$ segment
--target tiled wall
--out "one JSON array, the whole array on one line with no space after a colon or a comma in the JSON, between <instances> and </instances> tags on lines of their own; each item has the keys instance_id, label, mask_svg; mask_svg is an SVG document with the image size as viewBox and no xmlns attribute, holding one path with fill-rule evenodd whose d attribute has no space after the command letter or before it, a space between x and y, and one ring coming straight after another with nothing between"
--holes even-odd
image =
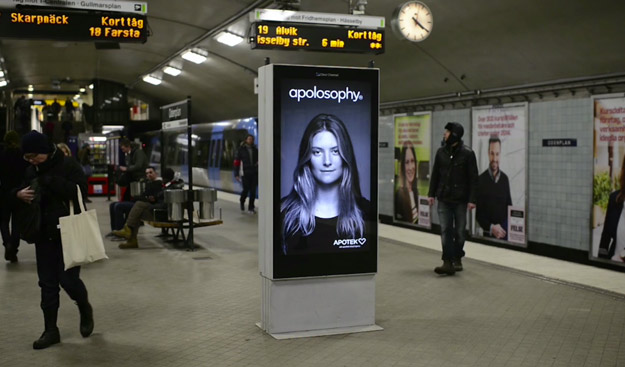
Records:
<instances>
[{"instance_id":1,"label":"tiled wall","mask_svg":"<svg viewBox=\"0 0 625 367\"><path fill-rule=\"evenodd\" d=\"M592 194L592 108L591 99L586 97L534 102L529 103L529 125L528 190L528 241L548 244L567 248L588 251L590 239L590 213ZM392 116L383 116L380 121L380 142L389 141L389 148L380 148L379 165L379 182L380 214L392 216L393 210L393 120ZM440 145L445 124L450 121L460 122L465 128L464 144L471 145L471 108L437 111L433 112L432 145L432 158ZM577 147L542 147L542 139L577 139ZM438 217L434 206L432 216L433 223L439 224Z\"/></svg>"},{"instance_id":2,"label":"tiled wall","mask_svg":"<svg viewBox=\"0 0 625 367\"><path fill-rule=\"evenodd\" d=\"M592 197L593 147L592 105L590 97L542 102L533 102L529 104L529 194L528 233L530 241L555 245L562 247L587 251L589 249L591 204ZM542 139L565 138L577 139L577 147L542 147Z\"/></svg>"}]
</instances>

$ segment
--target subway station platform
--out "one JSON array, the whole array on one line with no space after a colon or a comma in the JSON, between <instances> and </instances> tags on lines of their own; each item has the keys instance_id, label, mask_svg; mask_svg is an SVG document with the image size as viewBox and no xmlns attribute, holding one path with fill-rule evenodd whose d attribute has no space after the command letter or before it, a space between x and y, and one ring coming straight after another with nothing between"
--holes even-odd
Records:
<instances>
[{"instance_id":1,"label":"subway station platform","mask_svg":"<svg viewBox=\"0 0 625 367\"><path fill-rule=\"evenodd\" d=\"M135 366L306 366L625 366L625 274L472 243L466 243L465 270L452 277L439 277L431 270L440 263L440 240L437 235L380 225L379 271L376 280L376 322L384 331L276 341L255 325L260 320L261 284L258 271L257 216L239 212L235 196L220 193L217 205L223 209L223 225L196 229L195 243L201 247L191 253L155 237L161 230L145 226L141 228L139 236L140 249L118 250L118 242L105 240L109 260L83 267L82 276L88 288L95 315L95 333L89 338L80 337L78 309L63 292L59 320L62 342L45 350L33 351L32 343L43 330L33 246L22 243L17 264L3 263L0 267L0 366ZM103 234L110 232L107 199L95 197L91 206L97 209Z\"/></svg>"}]
</instances>

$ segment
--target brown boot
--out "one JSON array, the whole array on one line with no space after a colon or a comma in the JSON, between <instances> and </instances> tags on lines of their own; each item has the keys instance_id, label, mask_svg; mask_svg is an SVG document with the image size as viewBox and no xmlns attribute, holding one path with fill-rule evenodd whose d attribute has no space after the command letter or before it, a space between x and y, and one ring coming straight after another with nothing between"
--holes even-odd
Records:
<instances>
[{"instance_id":1,"label":"brown boot","mask_svg":"<svg viewBox=\"0 0 625 367\"><path fill-rule=\"evenodd\" d=\"M132 233L131 228L126 225L125 225L123 229L121 230L114 231L112 232L115 236L127 239L130 239Z\"/></svg>"},{"instance_id":2,"label":"brown boot","mask_svg":"<svg viewBox=\"0 0 625 367\"><path fill-rule=\"evenodd\" d=\"M444 260L442 266L438 267L437 267L433 270L438 274L454 275L456 271L455 270L450 260Z\"/></svg>"},{"instance_id":3,"label":"brown boot","mask_svg":"<svg viewBox=\"0 0 625 367\"><path fill-rule=\"evenodd\" d=\"M138 242L137 238L138 232L138 227L134 228L130 228L131 232L130 236L127 241L127 242L123 243L118 246L121 249L127 249L138 248Z\"/></svg>"}]
</instances>

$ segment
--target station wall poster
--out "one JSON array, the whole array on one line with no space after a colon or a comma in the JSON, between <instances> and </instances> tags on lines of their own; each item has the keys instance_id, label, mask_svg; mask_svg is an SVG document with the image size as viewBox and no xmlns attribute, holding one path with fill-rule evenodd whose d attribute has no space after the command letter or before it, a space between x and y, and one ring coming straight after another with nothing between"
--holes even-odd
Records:
<instances>
[{"instance_id":1,"label":"station wall poster","mask_svg":"<svg viewBox=\"0 0 625 367\"><path fill-rule=\"evenodd\" d=\"M527 243L527 213L526 209L527 189L527 103L479 107L472 108L472 146L477 158L479 176L476 209L473 213L472 236L524 247Z\"/></svg>"},{"instance_id":2,"label":"station wall poster","mask_svg":"<svg viewBox=\"0 0 625 367\"><path fill-rule=\"evenodd\" d=\"M625 197L625 100L623 93L618 95L598 96L593 96L594 148L593 195L591 229L591 250L589 256L593 259L613 263L625 265L625 217L621 214Z\"/></svg>"},{"instance_id":3,"label":"station wall poster","mask_svg":"<svg viewBox=\"0 0 625 367\"><path fill-rule=\"evenodd\" d=\"M275 143L273 158L274 189L273 218L273 278L285 278L368 273L377 272L377 152L379 93L379 69L273 65L273 134Z\"/></svg>"},{"instance_id":4,"label":"station wall poster","mask_svg":"<svg viewBox=\"0 0 625 367\"><path fill-rule=\"evenodd\" d=\"M431 228L431 221L430 208L427 196L430 180L431 140L431 126L432 116L431 112L411 114L394 115L395 141L394 210L394 222L428 228Z\"/></svg>"}]
</instances>

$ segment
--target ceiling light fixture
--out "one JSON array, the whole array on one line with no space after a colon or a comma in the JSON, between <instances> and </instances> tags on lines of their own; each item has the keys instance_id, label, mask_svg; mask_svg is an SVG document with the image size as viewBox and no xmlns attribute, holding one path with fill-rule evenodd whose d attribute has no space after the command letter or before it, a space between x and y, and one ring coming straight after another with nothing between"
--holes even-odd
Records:
<instances>
[{"instance_id":1,"label":"ceiling light fixture","mask_svg":"<svg viewBox=\"0 0 625 367\"><path fill-rule=\"evenodd\" d=\"M240 36L230 32L226 31L221 31L221 32L217 34L214 38L219 42L228 46L233 47L237 45L242 42L244 38Z\"/></svg>"},{"instance_id":2,"label":"ceiling light fixture","mask_svg":"<svg viewBox=\"0 0 625 367\"><path fill-rule=\"evenodd\" d=\"M79 92L81 93L85 93L86 91L86 89L84 88L79 88Z\"/></svg>"},{"instance_id":3,"label":"ceiling light fixture","mask_svg":"<svg viewBox=\"0 0 625 367\"><path fill-rule=\"evenodd\" d=\"M29 92L33 92L34 90L34 89L33 85L28 85L28 90Z\"/></svg>"},{"instance_id":4,"label":"ceiling light fixture","mask_svg":"<svg viewBox=\"0 0 625 367\"><path fill-rule=\"evenodd\" d=\"M171 66L168 65L163 68L163 72L165 72L165 73L173 76L177 76L181 74L182 70L178 68Z\"/></svg>"},{"instance_id":5,"label":"ceiling light fixture","mask_svg":"<svg viewBox=\"0 0 625 367\"><path fill-rule=\"evenodd\" d=\"M5 79L1 79L0 82L0 87L3 87L7 85L8 83L9 82Z\"/></svg>"},{"instance_id":6,"label":"ceiling light fixture","mask_svg":"<svg viewBox=\"0 0 625 367\"><path fill-rule=\"evenodd\" d=\"M5 73L3 70L0 70L0 77L4 77Z\"/></svg>"},{"instance_id":7,"label":"ceiling light fixture","mask_svg":"<svg viewBox=\"0 0 625 367\"><path fill-rule=\"evenodd\" d=\"M94 84L93 83L91 84L87 87L91 90L95 89L94 88Z\"/></svg>"},{"instance_id":8,"label":"ceiling light fixture","mask_svg":"<svg viewBox=\"0 0 625 367\"><path fill-rule=\"evenodd\" d=\"M203 50L199 49L191 49L193 50L188 50L182 53L182 58L186 60L190 61L196 64L200 64L207 60L207 52Z\"/></svg>"},{"instance_id":9,"label":"ceiling light fixture","mask_svg":"<svg viewBox=\"0 0 625 367\"><path fill-rule=\"evenodd\" d=\"M160 85L162 81L162 80L151 75L145 75L142 80L153 85Z\"/></svg>"}]
</instances>

